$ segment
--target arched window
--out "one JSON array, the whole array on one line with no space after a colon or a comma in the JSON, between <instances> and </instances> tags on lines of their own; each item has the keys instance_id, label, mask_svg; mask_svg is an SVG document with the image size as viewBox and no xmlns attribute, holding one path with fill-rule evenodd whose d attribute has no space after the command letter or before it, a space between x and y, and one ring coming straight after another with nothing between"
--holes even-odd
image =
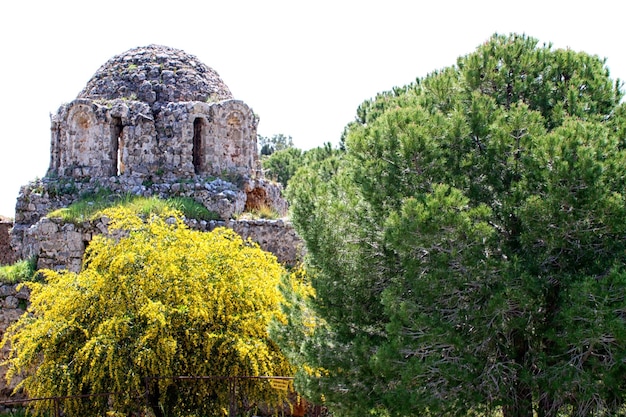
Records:
<instances>
[{"instance_id":1,"label":"arched window","mask_svg":"<svg viewBox=\"0 0 626 417\"><path fill-rule=\"evenodd\" d=\"M117 117L113 117L111 127L111 150L112 170L111 175L118 176L124 174L124 164L122 159L123 147L124 147L123 140L123 127L122 123L121 118Z\"/></svg>"},{"instance_id":2,"label":"arched window","mask_svg":"<svg viewBox=\"0 0 626 417\"><path fill-rule=\"evenodd\" d=\"M205 120L202 118L196 118L193 125L194 129L193 134L193 139L192 160L195 174L199 174L202 173L204 166L204 150Z\"/></svg>"}]
</instances>

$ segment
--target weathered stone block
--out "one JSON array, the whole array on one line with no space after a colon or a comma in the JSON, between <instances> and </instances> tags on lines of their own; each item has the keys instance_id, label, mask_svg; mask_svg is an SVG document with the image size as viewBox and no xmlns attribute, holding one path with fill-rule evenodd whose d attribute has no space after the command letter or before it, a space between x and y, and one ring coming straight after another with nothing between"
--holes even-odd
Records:
<instances>
[{"instance_id":1,"label":"weathered stone block","mask_svg":"<svg viewBox=\"0 0 626 417\"><path fill-rule=\"evenodd\" d=\"M4 299L3 306L5 308L7 308L12 309L17 308L19 304L19 300L16 297L12 296L8 296Z\"/></svg>"}]
</instances>

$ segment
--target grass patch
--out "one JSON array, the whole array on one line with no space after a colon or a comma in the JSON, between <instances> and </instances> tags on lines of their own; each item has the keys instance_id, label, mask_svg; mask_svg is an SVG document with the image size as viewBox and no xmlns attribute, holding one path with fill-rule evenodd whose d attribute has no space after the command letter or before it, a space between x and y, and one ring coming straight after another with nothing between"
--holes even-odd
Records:
<instances>
[{"instance_id":1,"label":"grass patch","mask_svg":"<svg viewBox=\"0 0 626 417\"><path fill-rule=\"evenodd\" d=\"M169 209L174 208L167 200L164 200L157 197L148 197L126 196L120 200L111 205L122 206L128 208L135 213L143 217L146 217L151 214L161 214Z\"/></svg>"},{"instance_id":2,"label":"grass patch","mask_svg":"<svg viewBox=\"0 0 626 417\"><path fill-rule=\"evenodd\" d=\"M168 199L163 199L156 197L149 197L135 196L130 194L116 195L107 190L103 190L96 193L92 193L84 195L77 201L67 207L56 210L48 214L49 217L62 219L64 222L76 224L91 220L99 215L101 211L107 208L115 206L124 206L141 215L146 216L153 213L159 214L168 209L174 208L182 212L185 217L204 221L215 220L220 218L219 214L211 211L190 197L175 197Z\"/></svg>"},{"instance_id":3,"label":"grass patch","mask_svg":"<svg viewBox=\"0 0 626 417\"><path fill-rule=\"evenodd\" d=\"M36 280L36 258L18 261L10 265L0 266L0 282L10 284L27 281L31 281Z\"/></svg>"},{"instance_id":4,"label":"grass patch","mask_svg":"<svg viewBox=\"0 0 626 417\"><path fill-rule=\"evenodd\" d=\"M170 206L177 209L182 212L185 217L198 220L203 220L207 221L214 220L220 220L220 217L218 213L208 210L207 208L190 197L174 197L166 200Z\"/></svg>"},{"instance_id":5,"label":"grass patch","mask_svg":"<svg viewBox=\"0 0 626 417\"><path fill-rule=\"evenodd\" d=\"M124 198L114 196L110 190L103 189L96 192L83 194L78 200L67 207L55 210L48 214L48 217L61 219L66 222L77 224L91 219L97 213L106 208L113 206L116 201L120 201Z\"/></svg>"},{"instance_id":6,"label":"grass patch","mask_svg":"<svg viewBox=\"0 0 626 417\"><path fill-rule=\"evenodd\" d=\"M263 219L274 220L278 219L282 217L280 213L271 207L265 205L261 205L260 207L243 212L237 219Z\"/></svg>"}]
</instances>

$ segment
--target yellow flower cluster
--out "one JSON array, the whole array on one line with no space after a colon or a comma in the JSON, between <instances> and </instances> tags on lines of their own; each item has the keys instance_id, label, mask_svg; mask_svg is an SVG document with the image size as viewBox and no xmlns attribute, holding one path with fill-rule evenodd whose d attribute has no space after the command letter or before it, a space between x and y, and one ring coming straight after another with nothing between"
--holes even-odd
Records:
<instances>
[{"instance_id":1,"label":"yellow flower cluster","mask_svg":"<svg viewBox=\"0 0 626 417\"><path fill-rule=\"evenodd\" d=\"M143 219L124 208L112 208L103 212L110 219L108 236L95 236L88 247L81 273L45 271L46 284L32 284L31 305L27 314L7 331L4 341L11 343L10 376L22 373L26 376L21 385L32 398L102 392L125 392L125 396L114 398L116 410L132 406L132 396L144 389L145 378L155 376L198 375L227 376L292 375L294 370L268 335L269 322L280 316L280 304L283 300L278 288L283 269L274 256L229 230L222 228L206 233L189 230L175 211ZM180 389L176 406L192 411L200 399L213 398L216 411L228 401L226 383L209 382ZM281 394L260 382L251 382L240 388L256 399L271 401ZM84 414L87 401L68 403L69 413ZM170 379L158 379L161 394L174 382Z\"/></svg>"}]
</instances>

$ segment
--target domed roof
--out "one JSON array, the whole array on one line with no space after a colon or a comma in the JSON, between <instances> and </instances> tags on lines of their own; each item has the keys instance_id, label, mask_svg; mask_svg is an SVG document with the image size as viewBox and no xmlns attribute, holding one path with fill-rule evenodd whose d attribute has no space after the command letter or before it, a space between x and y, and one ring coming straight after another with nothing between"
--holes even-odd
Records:
<instances>
[{"instance_id":1,"label":"domed roof","mask_svg":"<svg viewBox=\"0 0 626 417\"><path fill-rule=\"evenodd\" d=\"M122 98L147 102L155 112L169 102L192 101L219 101L233 98L230 90L215 71L201 62L194 56L181 50L159 45L151 45L132 49L114 57L101 66L78 96L79 98L104 99L108 100Z\"/></svg>"}]
</instances>

